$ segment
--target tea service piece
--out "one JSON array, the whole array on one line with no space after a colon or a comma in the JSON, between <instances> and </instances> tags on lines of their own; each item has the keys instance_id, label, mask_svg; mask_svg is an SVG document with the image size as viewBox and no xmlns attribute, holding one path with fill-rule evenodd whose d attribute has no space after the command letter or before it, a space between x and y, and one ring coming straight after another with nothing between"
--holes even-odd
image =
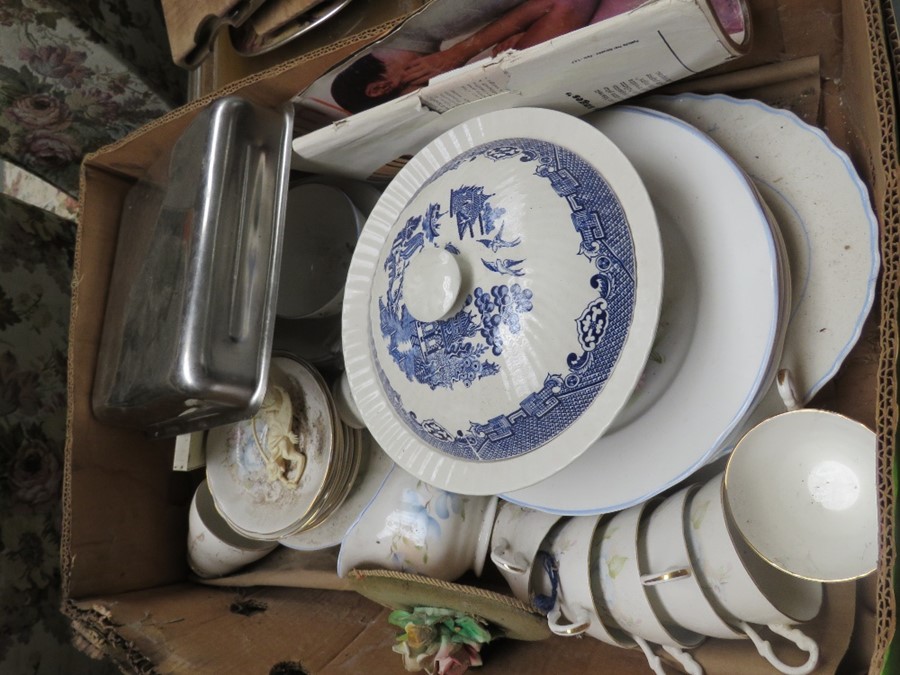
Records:
<instances>
[{"instance_id":1,"label":"tea service piece","mask_svg":"<svg viewBox=\"0 0 900 675\"><path fill-rule=\"evenodd\" d=\"M758 556L729 525L725 513L723 489L724 485L724 473L720 473L702 486L690 499L688 506L688 545L694 570L717 610L733 625L743 622L770 626L781 625L787 627L813 619L820 612L823 596L822 584L793 576L779 570Z\"/></svg>"},{"instance_id":2,"label":"tea service piece","mask_svg":"<svg viewBox=\"0 0 900 675\"><path fill-rule=\"evenodd\" d=\"M353 398L346 372L342 372L335 380L332 386L332 391L338 414L343 423L352 428L357 429L364 429L365 425L361 418L359 410Z\"/></svg>"},{"instance_id":3,"label":"tea service piece","mask_svg":"<svg viewBox=\"0 0 900 675\"><path fill-rule=\"evenodd\" d=\"M351 527L372 500L383 484L394 465L384 451L376 445L367 432L359 431L359 442L362 457L358 475L347 496L328 518L315 527L279 539L279 543L292 549L304 551L318 550L339 545Z\"/></svg>"},{"instance_id":4,"label":"tea service piece","mask_svg":"<svg viewBox=\"0 0 900 675\"><path fill-rule=\"evenodd\" d=\"M206 437L207 479L218 510L235 530L251 538L274 540L303 528L337 472L335 458L339 433L328 389L321 377L309 366L293 358L280 356L272 358L265 398L260 410L254 417L234 424L210 429Z\"/></svg>"},{"instance_id":5,"label":"tea service piece","mask_svg":"<svg viewBox=\"0 0 900 675\"><path fill-rule=\"evenodd\" d=\"M780 366L789 369L795 376L801 405L805 404L833 377L857 341L874 300L880 262L878 225L866 188L850 160L820 129L805 123L790 111L773 108L756 100L742 100L723 95L684 94L673 96L654 96L644 100L646 105L685 120L715 140L752 178L780 224L787 246L793 282L791 317ZM774 392L767 416L780 412Z\"/></svg>"},{"instance_id":6,"label":"tea service piece","mask_svg":"<svg viewBox=\"0 0 900 675\"><path fill-rule=\"evenodd\" d=\"M685 649L694 648L704 641L704 636L677 625L666 625L661 621L649 600L640 579L638 538L640 522L649 501L614 514L607 523L601 535L596 563L599 570L600 594L615 625L634 638L657 644L679 661L688 673L702 673L702 669Z\"/></svg>"},{"instance_id":7,"label":"tea service piece","mask_svg":"<svg viewBox=\"0 0 900 675\"><path fill-rule=\"evenodd\" d=\"M224 576L264 557L278 545L274 542L252 539L244 536L232 529L216 509L205 479L197 488L191 502L188 524L188 539L187 554L189 566L198 577L209 578Z\"/></svg>"},{"instance_id":8,"label":"tea service piece","mask_svg":"<svg viewBox=\"0 0 900 675\"><path fill-rule=\"evenodd\" d=\"M618 511L637 504L672 487L706 464L749 414L775 374L785 313L784 267L777 237L749 178L711 139L675 117L643 108L618 106L585 117L623 150L639 172L656 206L667 265L661 317L652 351L636 391L609 429L570 465L539 483L501 495L507 500L541 510L571 515Z\"/></svg>"},{"instance_id":9,"label":"tea service piece","mask_svg":"<svg viewBox=\"0 0 900 675\"><path fill-rule=\"evenodd\" d=\"M879 524L876 482L876 435L866 426L834 412L814 409L802 409L781 414L759 424L741 439L732 453L725 470L724 489L726 513L732 526L755 552L778 569L804 579L827 582L856 579L874 571L877 565Z\"/></svg>"},{"instance_id":10,"label":"tea service piece","mask_svg":"<svg viewBox=\"0 0 900 675\"><path fill-rule=\"evenodd\" d=\"M662 281L662 254L654 209L639 176L620 150L600 132L573 116L549 110L518 108L481 115L441 135L417 154L388 186L366 223L353 256L345 290L343 321L344 358L349 382L364 423L398 465L439 488L467 494L492 495L529 485L573 462L606 428L629 398L647 359L658 321Z\"/></svg>"},{"instance_id":11,"label":"tea service piece","mask_svg":"<svg viewBox=\"0 0 900 675\"><path fill-rule=\"evenodd\" d=\"M781 634L790 633L790 639L807 653L806 660L801 666L786 665L776 654L770 642L762 638L754 627L744 621L729 622L716 608L703 587L688 547L688 504L701 485L692 484L665 498L645 519L639 539L639 560L642 574L641 579L650 602L665 625L679 625L705 636L722 639L751 639L759 654L784 675L804 675L812 671L818 663L819 651L816 642L786 626Z\"/></svg>"},{"instance_id":12,"label":"tea service piece","mask_svg":"<svg viewBox=\"0 0 900 675\"><path fill-rule=\"evenodd\" d=\"M491 538L490 559L510 586L514 596L526 602L530 600L531 580L538 553L553 528L561 520L560 516L530 509L500 500L498 506Z\"/></svg>"},{"instance_id":13,"label":"tea service piece","mask_svg":"<svg viewBox=\"0 0 900 675\"><path fill-rule=\"evenodd\" d=\"M470 569L480 576L487 556L498 501L496 496L471 496L455 494L437 488L394 466L370 502L358 517L342 540L337 563L337 574L344 578L352 569L373 568L409 572L452 582Z\"/></svg>"}]
</instances>

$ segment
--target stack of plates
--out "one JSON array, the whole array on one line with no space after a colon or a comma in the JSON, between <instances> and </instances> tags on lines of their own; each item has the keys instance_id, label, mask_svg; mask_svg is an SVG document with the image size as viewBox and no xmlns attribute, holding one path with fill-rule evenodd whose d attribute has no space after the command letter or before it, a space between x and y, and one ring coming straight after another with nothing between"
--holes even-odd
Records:
<instances>
[{"instance_id":1,"label":"stack of plates","mask_svg":"<svg viewBox=\"0 0 900 675\"><path fill-rule=\"evenodd\" d=\"M342 333L346 368L355 403L374 438L399 466L436 487L467 494L498 494L517 504L567 516L623 510L669 489L730 450L749 426L784 409L773 382L779 369L791 370L804 405L835 373L856 341L872 303L878 268L877 225L863 185L847 157L820 132L787 112L726 96L687 96L650 98L649 107L615 106L580 120L548 111L516 109L482 115L444 134L416 155L390 184L367 221L352 260L345 293ZM581 264L589 266L592 297L583 296ZM654 233L662 249L658 260L652 254ZM653 287L662 288L654 310Z\"/></svg>"},{"instance_id":2,"label":"stack of plates","mask_svg":"<svg viewBox=\"0 0 900 675\"><path fill-rule=\"evenodd\" d=\"M327 384L314 368L291 356L275 356L271 362L266 398L260 411L252 419L210 430L206 438L207 479L216 507L232 528L247 537L262 540L275 540L320 526L344 503L359 473L364 449L362 433L343 424L339 419Z\"/></svg>"}]
</instances>

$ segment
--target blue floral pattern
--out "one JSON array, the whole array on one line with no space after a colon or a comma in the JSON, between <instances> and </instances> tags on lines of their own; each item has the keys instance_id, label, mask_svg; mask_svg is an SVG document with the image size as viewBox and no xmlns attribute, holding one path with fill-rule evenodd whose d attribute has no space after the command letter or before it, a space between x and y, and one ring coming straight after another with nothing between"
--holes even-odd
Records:
<instances>
[{"instance_id":1,"label":"blue floral pattern","mask_svg":"<svg viewBox=\"0 0 900 675\"><path fill-rule=\"evenodd\" d=\"M473 161L515 162L532 167L532 176L546 182L570 216L570 230L559 235L573 238L572 258L590 261L584 280L592 298L573 319L573 336L579 349L568 354L565 371L546 373L543 386L520 401L516 409L482 420L469 420L468 428L454 428L431 415L418 415L415 403L404 401L385 373L385 366L376 355L376 371L389 401L411 430L431 446L454 457L484 461L506 459L535 450L562 432L596 399L616 364L630 328L634 310L636 273L633 242L625 215L615 194L594 166L566 148L536 139L510 138L483 144L458 155L427 180L411 201L439 177L451 186L445 202L429 194L429 202L419 211L409 211L403 225L394 235L384 259L385 286L376 288L378 323L370 337L373 347L379 338L390 358L408 380L434 389L468 388L501 372L501 358L538 301L528 277L527 233L496 200L496 193L469 180L453 181L453 171ZM411 260L424 249L438 248L457 256L467 246L470 253L474 242L482 268L481 283L465 296L458 311L445 319L423 323L410 314L404 302L404 274ZM487 285L483 279L497 279Z\"/></svg>"},{"instance_id":2,"label":"blue floral pattern","mask_svg":"<svg viewBox=\"0 0 900 675\"><path fill-rule=\"evenodd\" d=\"M465 520L465 498L460 495L448 492L419 481L415 488L404 489L400 508L389 516L385 529L376 537L378 543L387 536L391 538L390 555L390 568L405 571L415 571L416 565L410 564L408 556L414 552L422 558L421 562L427 566L429 558L429 544L438 540L442 534L441 522L453 517Z\"/></svg>"}]
</instances>

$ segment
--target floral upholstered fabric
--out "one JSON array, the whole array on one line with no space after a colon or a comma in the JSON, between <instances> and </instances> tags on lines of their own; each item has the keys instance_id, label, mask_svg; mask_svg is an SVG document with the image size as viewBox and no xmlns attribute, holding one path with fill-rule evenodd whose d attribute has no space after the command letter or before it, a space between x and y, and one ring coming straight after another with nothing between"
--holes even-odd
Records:
<instances>
[{"instance_id":1,"label":"floral upholstered fabric","mask_svg":"<svg viewBox=\"0 0 900 675\"><path fill-rule=\"evenodd\" d=\"M106 664L91 661L71 647L69 623L59 611L60 597L59 551L61 519L61 493L66 416L66 360L75 223L2 194L0 198L0 673L60 673L115 672Z\"/></svg>"},{"instance_id":2,"label":"floral upholstered fabric","mask_svg":"<svg viewBox=\"0 0 900 675\"><path fill-rule=\"evenodd\" d=\"M44 0L3 0L0 6L0 155L71 194L77 194L80 162L84 154L97 149L166 112L171 106L152 89L142 75L120 59L115 51L77 17L78 12L86 13L83 7Z\"/></svg>"},{"instance_id":3,"label":"floral upholstered fabric","mask_svg":"<svg viewBox=\"0 0 900 675\"><path fill-rule=\"evenodd\" d=\"M0 259L0 673L76 674L119 672L109 663L90 659L72 646L70 625L59 610L61 499L66 411L66 360L76 203L80 167L83 156L149 122L185 99L186 75L171 62L159 0L0 0L0 159Z\"/></svg>"}]
</instances>

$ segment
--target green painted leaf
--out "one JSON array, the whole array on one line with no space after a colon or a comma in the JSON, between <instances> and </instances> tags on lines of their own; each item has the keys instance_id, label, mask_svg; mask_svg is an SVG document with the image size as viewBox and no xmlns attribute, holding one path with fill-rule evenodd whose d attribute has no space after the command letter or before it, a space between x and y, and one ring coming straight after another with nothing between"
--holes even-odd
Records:
<instances>
[{"instance_id":1,"label":"green painted leaf","mask_svg":"<svg viewBox=\"0 0 900 675\"><path fill-rule=\"evenodd\" d=\"M630 558L619 555L613 555L607 562L607 564L610 578L615 579L622 570Z\"/></svg>"}]
</instances>

